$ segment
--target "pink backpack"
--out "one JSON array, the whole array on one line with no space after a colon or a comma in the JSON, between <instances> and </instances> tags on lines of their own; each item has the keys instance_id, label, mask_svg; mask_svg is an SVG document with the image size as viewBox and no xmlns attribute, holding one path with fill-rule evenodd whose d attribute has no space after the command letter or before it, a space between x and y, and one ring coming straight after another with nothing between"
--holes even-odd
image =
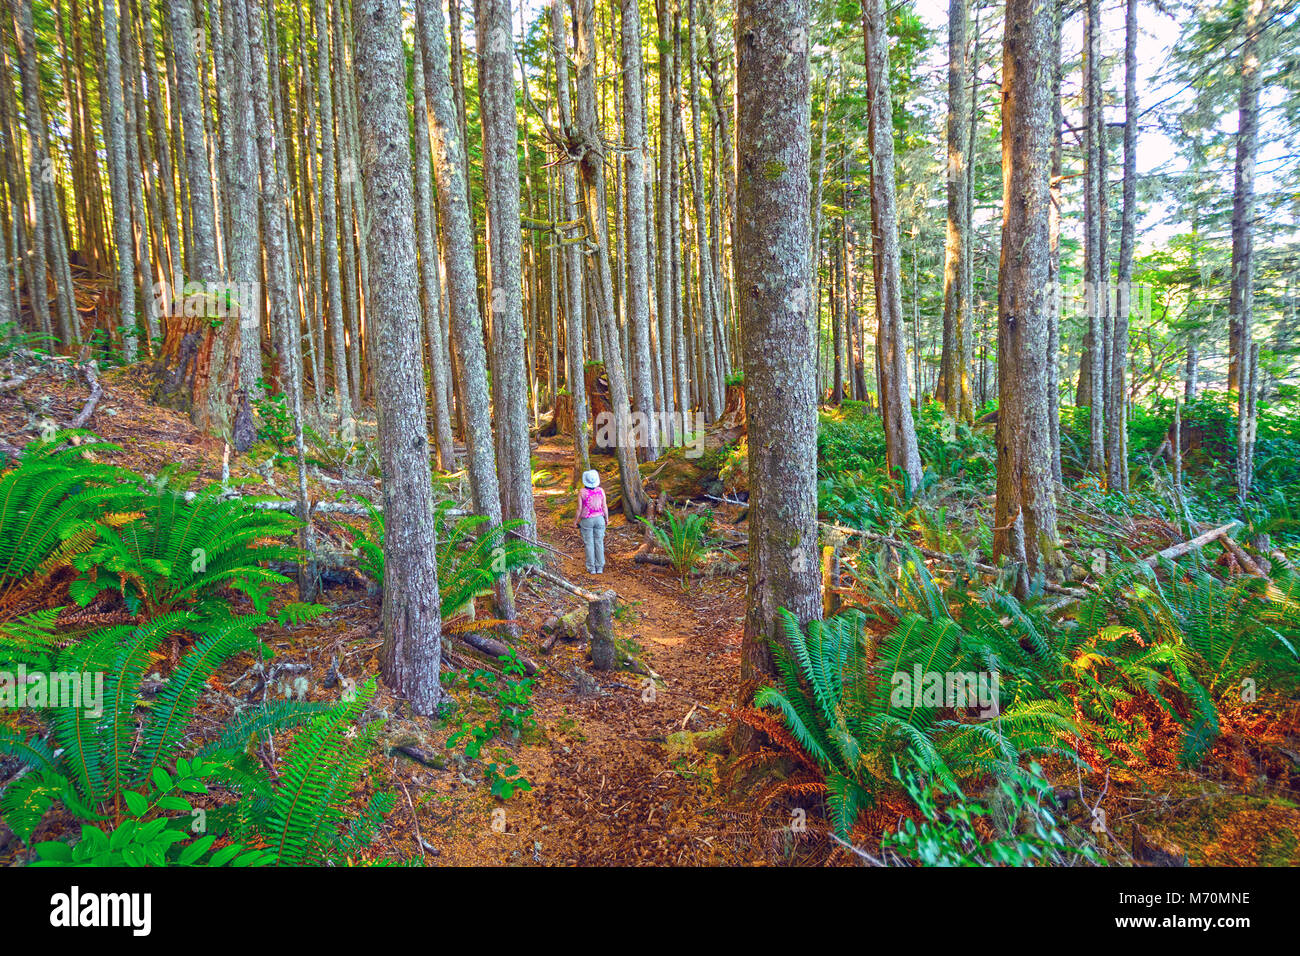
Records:
<instances>
[{"instance_id":1,"label":"pink backpack","mask_svg":"<svg viewBox=\"0 0 1300 956\"><path fill-rule=\"evenodd\" d=\"M605 496L602 488L583 489L580 493L579 512L579 519L588 518L604 514L605 506Z\"/></svg>"}]
</instances>

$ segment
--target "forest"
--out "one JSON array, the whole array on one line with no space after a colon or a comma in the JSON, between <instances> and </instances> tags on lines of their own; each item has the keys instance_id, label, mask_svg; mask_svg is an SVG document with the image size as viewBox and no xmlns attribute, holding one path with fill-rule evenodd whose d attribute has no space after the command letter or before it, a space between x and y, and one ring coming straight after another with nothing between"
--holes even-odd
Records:
<instances>
[{"instance_id":1,"label":"forest","mask_svg":"<svg viewBox=\"0 0 1300 956\"><path fill-rule=\"evenodd\" d=\"M385 866L996 868L1295 867L1300 856L1300 1L1263 0L3 0L0 11L0 863L13 872L45 867L330 868ZM73 887L50 922L95 926Z\"/></svg>"}]
</instances>

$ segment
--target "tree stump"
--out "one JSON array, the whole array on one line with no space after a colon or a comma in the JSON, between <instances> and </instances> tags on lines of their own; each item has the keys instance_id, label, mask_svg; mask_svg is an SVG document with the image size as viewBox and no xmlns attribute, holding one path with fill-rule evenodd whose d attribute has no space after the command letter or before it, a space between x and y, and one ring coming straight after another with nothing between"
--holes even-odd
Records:
<instances>
[{"instance_id":1,"label":"tree stump","mask_svg":"<svg viewBox=\"0 0 1300 956\"><path fill-rule=\"evenodd\" d=\"M605 590L597 600L590 601L588 607L587 628L591 636L591 653L593 664L596 670L607 671L615 669L617 665L617 653L614 640L613 621L613 614L617 593L612 590Z\"/></svg>"},{"instance_id":2,"label":"tree stump","mask_svg":"<svg viewBox=\"0 0 1300 956\"><path fill-rule=\"evenodd\" d=\"M598 452L612 454L617 450L617 429L610 427L601 428L602 422L610 422L613 413L610 395L609 383L603 363L591 362L584 367L584 378L590 413L589 421L593 438L593 446Z\"/></svg>"},{"instance_id":3,"label":"tree stump","mask_svg":"<svg viewBox=\"0 0 1300 956\"><path fill-rule=\"evenodd\" d=\"M743 384L727 384L725 388L725 402L723 412L718 424L719 428L745 430L747 425L745 392Z\"/></svg>"},{"instance_id":4,"label":"tree stump","mask_svg":"<svg viewBox=\"0 0 1300 956\"><path fill-rule=\"evenodd\" d=\"M236 393L239 387L239 306L228 302L226 297L211 293L187 295L177 313L163 316L163 340L154 369L156 380L152 398L155 403L186 413L199 430L230 438L234 437L236 416L241 404Z\"/></svg>"},{"instance_id":5,"label":"tree stump","mask_svg":"<svg viewBox=\"0 0 1300 956\"><path fill-rule=\"evenodd\" d=\"M551 434L572 436L574 431L574 408L571 394L566 391L561 391L556 395L552 411Z\"/></svg>"}]
</instances>

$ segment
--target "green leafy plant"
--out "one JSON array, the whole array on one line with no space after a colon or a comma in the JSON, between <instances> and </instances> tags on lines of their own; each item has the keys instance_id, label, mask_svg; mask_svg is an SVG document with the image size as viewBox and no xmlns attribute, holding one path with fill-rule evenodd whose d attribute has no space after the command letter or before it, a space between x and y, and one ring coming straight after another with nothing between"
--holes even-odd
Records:
<instances>
[{"instance_id":1,"label":"green leafy plant","mask_svg":"<svg viewBox=\"0 0 1300 956\"><path fill-rule=\"evenodd\" d=\"M20 604L24 595L41 589L53 574L92 547L101 527L131 519L134 508L134 474L95 459L99 455L118 448L105 443L90 442L75 446L64 444L68 440L88 433L66 431L55 434L49 441L30 441L16 465L0 476L0 609Z\"/></svg>"},{"instance_id":2,"label":"green leafy plant","mask_svg":"<svg viewBox=\"0 0 1300 956\"><path fill-rule=\"evenodd\" d=\"M266 382L259 380L257 384L257 391L264 396L253 402L258 424L256 432L258 440L268 442L274 449L278 458L287 461L295 439L294 420L288 406L287 397L283 394L271 394Z\"/></svg>"},{"instance_id":3,"label":"green leafy plant","mask_svg":"<svg viewBox=\"0 0 1300 956\"><path fill-rule=\"evenodd\" d=\"M532 696L535 684L512 648L498 659L502 662L502 678L499 682L495 673L486 670L462 671L453 677L452 682L463 681L470 693L481 692L489 695L494 714L486 720L478 723L463 719L459 728L446 741L447 750L462 747L466 759L479 760L493 740L503 738L512 743L517 742L525 732L536 726ZM532 785L513 762L493 760L484 764L492 795L504 800L518 792L531 791Z\"/></svg>"},{"instance_id":4,"label":"green leafy plant","mask_svg":"<svg viewBox=\"0 0 1300 956\"><path fill-rule=\"evenodd\" d=\"M370 803L367 813L356 819L350 811L352 793L365 767L375 734L382 726L382 721L370 721L358 733L357 722L376 690L373 679L351 697L319 715L294 739L264 816L250 827L263 838L279 865L319 865L338 861L367 843L379 819L393 808L391 795Z\"/></svg>"},{"instance_id":5,"label":"green leafy plant","mask_svg":"<svg viewBox=\"0 0 1300 956\"><path fill-rule=\"evenodd\" d=\"M94 713L80 701L45 709L52 740L0 725L0 753L14 757L31 771L12 783L0 799L0 812L17 835L25 841L56 802L86 822L120 821L128 807L125 792L155 779L178 759L204 685L224 661L236 654L257 649L259 640L251 628L266 621L263 616L195 616L172 612L139 626L119 626L94 632L86 640L61 651L54 665L61 675L103 675L101 713ZM164 640L182 631L195 637L157 695L145 701L141 685ZM247 778L227 759L236 751L213 749L206 756L209 766L230 768L235 784ZM284 707L270 713L261 728L285 724L310 708L300 704L296 711Z\"/></svg>"},{"instance_id":6,"label":"green leafy plant","mask_svg":"<svg viewBox=\"0 0 1300 956\"><path fill-rule=\"evenodd\" d=\"M489 593L494 583L504 575L540 562L541 551L537 546L511 534L523 525L523 521L508 521L493 527L485 516L457 514L456 504L448 499L435 506L435 530L438 544L436 553L441 615L444 621L454 618L478 596ZM358 499L369 510L370 526L368 530L348 528L357 552L359 569L382 587L384 571L384 515L365 499Z\"/></svg>"},{"instance_id":7,"label":"green leafy plant","mask_svg":"<svg viewBox=\"0 0 1300 956\"><path fill-rule=\"evenodd\" d=\"M98 522L96 541L72 562L83 574L70 591L75 601L84 606L105 590L120 592L130 612L150 615L165 614L177 609L203 606L227 588L244 593L260 613L269 607L271 586L289 582L288 578L266 566L271 561L296 561L299 551L283 541L302 525L296 516L253 508L258 499L222 499L220 485L212 484L189 496L171 484L175 476L165 473L151 490L142 490L129 501L135 518L124 523Z\"/></svg>"},{"instance_id":8,"label":"green leafy plant","mask_svg":"<svg viewBox=\"0 0 1300 956\"><path fill-rule=\"evenodd\" d=\"M1053 789L1036 762L1026 770L995 783L998 800L985 802L968 798L954 782L941 780L934 787L919 774L905 773L895 760L893 773L923 816L920 824L906 817L896 831L884 835L881 848L923 866L1012 866L1098 864L1105 862L1087 840L1071 841L1054 808ZM981 818L992 823L993 838L982 837L975 821Z\"/></svg>"},{"instance_id":9,"label":"green leafy plant","mask_svg":"<svg viewBox=\"0 0 1300 956\"><path fill-rule=\"evenodd\" d=\"M114 827L108 830L84 823L76 842L46 841L32 846L38 855L36 866L110 867L177 866L258 866L275 862L269 851L248 849L243 844L229 844L212 851L218 837L214 834L195 835L195 807L184 794L206 794L210 791L203 779L214 772L198 758L191 760L180 758L176 764L174 776L160 767L155 769L145 790L128 789L121 792L126 809L123 819Z\"/></svg>"},{"instance_id":10,"label":"green leafy plant","mask_svg":"<svg viewBox=\"0 0 1300 956\"><path fill-rule=\"evenodd\" d=\"M697 512L679 516L669 509L665 514L666 526L659 526L644 518L640 518L649 528L659 546L667 555L674 569L678 572L683 590L688 590L691 572L709 552L711 544L709 515Z\"/></svg>"}]
</instances>

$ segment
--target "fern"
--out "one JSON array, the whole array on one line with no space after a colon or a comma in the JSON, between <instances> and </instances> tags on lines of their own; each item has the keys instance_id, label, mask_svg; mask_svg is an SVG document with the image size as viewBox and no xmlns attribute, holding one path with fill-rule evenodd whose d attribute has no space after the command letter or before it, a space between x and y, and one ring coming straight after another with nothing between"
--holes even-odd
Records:
<instances>
[{"instance_id":1,"label":"fern","mask_svg":"<svg viewBox=\"0 0 1300 956\"><path fill-rule=\"evenodd\" d=\"M28 444L17 464L0 476L0 607L11 606L20 583L25 587L37 586L87 546L95 519L123 511L131 495L131 472L94 460L94 455L117 447L97 441L74 447L63 445L66 438L83 432L59 432L49 441L37 440Z\"/></svg>"},{"instance_id":2,"label":"fern","mask_svg":"<svg viewBox=\"0 0 1300 956\"><path fill-rule=\"evenodd\" d=\"M104 673L100 713L91 713L85 706L50 706L45 713L53 741L22 737L7 729L0 737L0 749L34 771L26 787L11 786L0 807L16 834L26 841L44 814L57 801L83 820L121 819L120 794L170 765L185 740L203 684L227 658L258 644L251 628L266 620L259 616L215 619L175 613L139 626L124 626L98 630L85 641L64 650L55 663L60 673ZM141 695L141 682L162 641L183 630L199 638L184 654L158 697L146 704Z\"/></svg>"},{"instance_id":3,"label":"fern","mask_svg":"<svg viewBox=\"0 0 1300 956\"><path fill-rule=\"evenodd\" d=\"M119 526L107 521L98 522L96 542L73 562L83 575L73 588L73 596L83 607L105 590L119 591L133 613L142 612L151 616L183 608L202 607L227 588L244 593L260 613L268 608L272 585L288 583L289 579L265 566L268 562L297 560L298 550L282 542L302 525L298 517L251 507L258 499L222 499L220 485L211 485L190 497L164 479L150 490L139 489L130 502L135 519Z\"/></svg>"},{"instance_id":4,"label":"fern","mask_svg":"<svg viewBox=\"0 0 1300 956\"><path fill-rule=\"evenodd\" d=\"M492 527L485 516L452 514L456 509L455 502L446 499L435 507L436 555L441 617L445 621L455 617L478 596L489 593L494 583L506 574L540 562L541 550L535 545L512 535L524 522L515 519ZM357 551L359 568L382 587L384 570L384 515L365 499L359 499L369 512L370 524L368 531L347 527Z\"/></svg>"},{"instance_id":5,"label":"fern","mask_svg":"<svg viewBox=\"0 0 1300 956\"><path fill-rule=\"evenodd\" d=\"M333 860L343 850L355 847L356 831L345 832L351 793L361 772L371 741L381 722L373 722L360 734L353 733L354 724L376 691L373 679L349 699L319 716L295 740L274 793L265 821L256 827L281 865L319 865Z\"/></svg>"}]
</instances>

